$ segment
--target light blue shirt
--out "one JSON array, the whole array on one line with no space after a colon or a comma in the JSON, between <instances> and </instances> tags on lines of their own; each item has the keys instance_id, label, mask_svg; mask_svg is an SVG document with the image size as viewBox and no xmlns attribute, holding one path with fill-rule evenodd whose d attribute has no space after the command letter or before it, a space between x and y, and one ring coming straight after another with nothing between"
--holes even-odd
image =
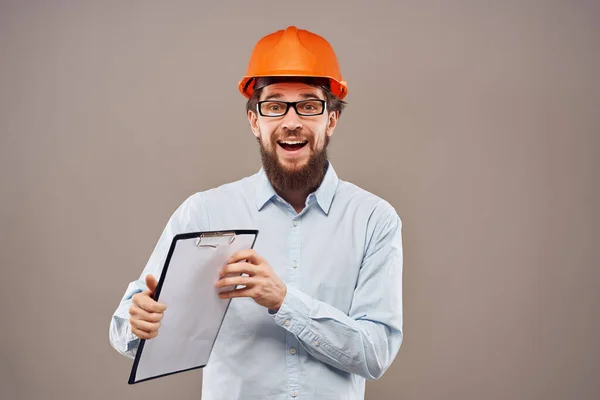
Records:
<instances>
[{"instance_id":1,"label":"light blue shirt","mask_svg":"<svg viewBox=\"0 0 600 400\"><path fill-rule=\"evenodd\" d=\"M131 332L128 320L132 295L146 289L145 276L150 273L159 278L173 236L180 233L211 230L259 229L254 248L268 263L287 286L287 294L279 311L273 314L249 298L232 299L207 365L203 370L202 400L229 399L364 399L365 379L379 379L395 358L403 339L402 284L403 255L401 233L402 223L394 208L386 201L350 183L339 179L330 163L319 189L307 197L305 208L299 214L274 191L263 169L256 174L228 184L189 196L171 216L140 278L129 285L111 321L110 340L113 347L121 353L134 358L139 341Z\"/></svg>"}]
</instances>

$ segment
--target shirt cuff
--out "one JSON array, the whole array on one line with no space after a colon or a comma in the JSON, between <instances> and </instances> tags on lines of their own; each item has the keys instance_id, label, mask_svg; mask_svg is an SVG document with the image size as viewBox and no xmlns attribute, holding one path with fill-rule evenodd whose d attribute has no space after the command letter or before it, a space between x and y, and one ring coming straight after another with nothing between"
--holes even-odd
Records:
<instances>
[{"instance_id":1,"label":"shirt cuff","mask_svg":"<svg viewBox=\"0 0 600 400\"><path fill-rule=\"evenodd\" d=\"M310 324L310 314L314 300L309 296L300 290L287 284L287 294L278 312L273 313L275 323L297 336Z\"/></svg>"}]
</instances>

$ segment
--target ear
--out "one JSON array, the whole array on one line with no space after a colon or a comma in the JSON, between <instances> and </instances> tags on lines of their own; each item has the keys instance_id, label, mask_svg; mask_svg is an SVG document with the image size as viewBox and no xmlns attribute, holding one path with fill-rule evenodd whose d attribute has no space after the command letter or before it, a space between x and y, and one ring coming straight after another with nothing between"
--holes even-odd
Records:
<instances>
[{"instance_id":1,"label":"ear","mask_svg":"<svg viewBox=\"0 0 600 400\"><path fill-rule=\"evenodd\" d=\"M255 137L259 138L260 136L260 130L258 126L258 119L256 113L249 109L248 114L248 118L251 129Z\"/></svg>"},{"instance_id":2,"label":"ear","mask_svg":"<svg viewBox=\"0 0 600 400\"><path fill-rule=\"evenodd\" d=\"M332 136L337 125L337 124L339 117L339 111L334 111L336 112L331 112L329 113L329 117L327 123L327 127L326 132L327 136L331 137Z\"/></svg>"}]
</instances>

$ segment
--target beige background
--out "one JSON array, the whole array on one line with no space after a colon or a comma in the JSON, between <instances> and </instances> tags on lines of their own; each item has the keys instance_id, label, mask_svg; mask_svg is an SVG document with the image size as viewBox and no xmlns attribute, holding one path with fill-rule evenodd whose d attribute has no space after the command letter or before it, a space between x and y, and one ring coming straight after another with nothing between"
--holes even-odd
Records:
<instances>
[{"instance_id":1,"label":"beige background","mask_svg":"<svg viewBox=\"0 0 600 400\"><path fill-rule=\"evenodd\" d=\"M18 1L0 2L0 177L1 181L0 260L0 399L199 399L201 386L199 370L130 387L126 383L132 362L113 351L108 342L109 319L128 283L139 275L170 213L190 194L254 173L259 167L258 149L246 122L243 97L236 91L253 45L261 36L291 24L323 34L335 48L350 88L349 103L331 145L331 158L340 177L382 196L395 206L404 221L405 269L405 340L396 361L381 380L368 383L367 399L600 399L600 302L599 287L600 161L600 4L596 1L524 1L298 2Z\"/></svg>"}]
</instances>

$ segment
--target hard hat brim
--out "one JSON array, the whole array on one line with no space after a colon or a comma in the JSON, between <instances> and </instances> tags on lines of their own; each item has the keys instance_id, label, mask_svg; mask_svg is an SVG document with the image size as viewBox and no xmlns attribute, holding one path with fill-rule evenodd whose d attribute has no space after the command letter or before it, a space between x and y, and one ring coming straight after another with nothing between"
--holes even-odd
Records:
<instances>
[{"instance_id":1,"label":"hard hat brim","mask_svg":"<svg viewBox=\"0 0 600 400\"><path fill-rule=\"evenodd\" d=\"M301 82L305 81L305 78L323 79L324 78L329 80L329 88L333 94L341 100L346 97L348 90L346 82L344 80L340 81L332 77L326 76L318 76L289 73L285 73L283 74L276 74L260 75L246 76L239 81L238 88L240 92L248 99L252 96L257 78L265 77L274 78L281 78L285 77L292 78L299 78L298 81Z\"/></svg>"}]
</instances>

